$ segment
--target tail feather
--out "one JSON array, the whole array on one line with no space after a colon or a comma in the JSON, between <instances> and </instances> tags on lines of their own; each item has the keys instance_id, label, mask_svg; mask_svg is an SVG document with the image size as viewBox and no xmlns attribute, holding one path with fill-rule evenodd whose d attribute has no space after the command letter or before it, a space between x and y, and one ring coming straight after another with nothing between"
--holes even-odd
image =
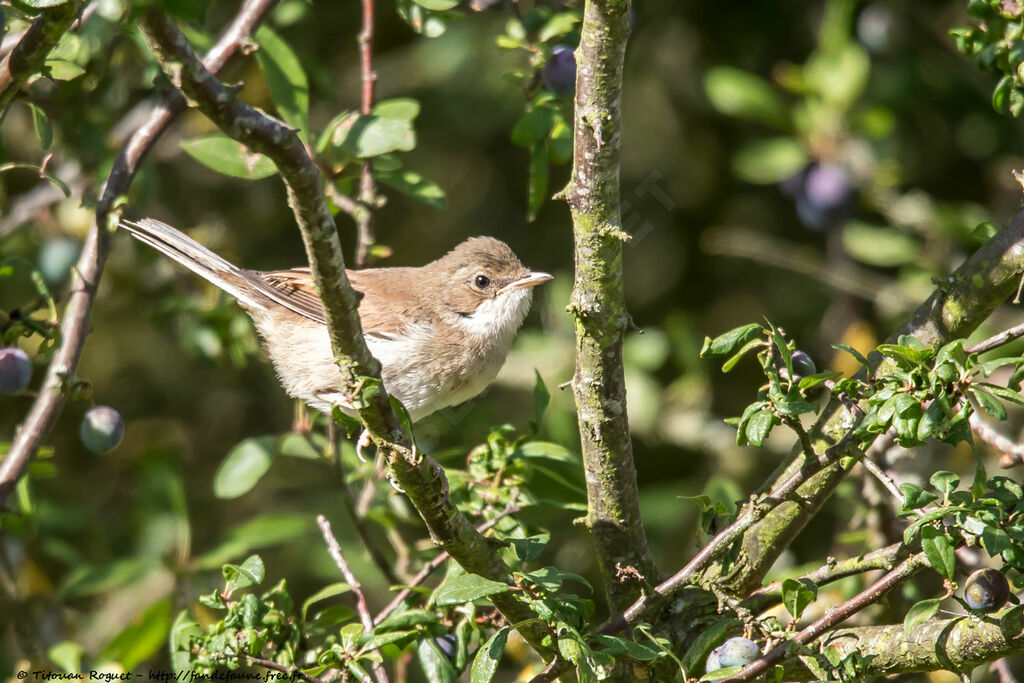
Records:
<instances>
[{"instance_id":1,"label":"tail feather","mask_svg":"<svg viewBox=\"0 0 1024 683\"><path fill-rule=\"evenodd\" d=\"M201 245L190 237L166 224L153 219L146 218L136 222L122 219L118 225L137 239L169 257L233 296L246 306L263 309L267 308L266 293L260 291L266 286L263 282L255 283L252 274L237 267Z\"/></svg>"}]
</instances>

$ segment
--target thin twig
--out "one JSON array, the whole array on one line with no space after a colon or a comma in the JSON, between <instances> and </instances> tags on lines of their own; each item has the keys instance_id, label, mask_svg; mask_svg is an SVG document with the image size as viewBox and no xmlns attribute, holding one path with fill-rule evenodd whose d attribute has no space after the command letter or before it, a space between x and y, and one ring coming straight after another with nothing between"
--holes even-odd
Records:
<instances>
[{"instance_id":1,"label":"thin twig","mask_svg":"<svg viewBox=\"0 0 1024 683\"><path fill-rule=\"evenodd\" d=\"M1024 322L1013 327L1007 329L971 346L966 348L965 351L970 354L977 353L983 353L1013 341L1024 336Z\"/></svg>"},{"instance_id":2,"label":"thin twig","mask_svg":"<svg viewBox=\"0 0 1024 683\"><path fill-rule=\"evenodd\" d=\"M1024 445L1015 442L1002 434L983 420L977 408L971 414L968 419L969 424L979 438L993 448L1002 453L1000 467L1008 468L1024 462Z\"/></svg>"},{"instance_id":3,"label":"thin twig","mask_svg":"<svg viewBox=\"0 0 1024 683\"><path fill-rule=\"evenodd\" d=\"M381 611L374 619L374 623L378 624L386 618L411 595L413 588L419 585L432 573L442 566L450 557L446 551L442 551L422 568L412 579L407 586L400 591ZM518 512L520 508L514 504L515 496L510 499L509 505L493 518L483 523L477 527L477 531L482 534L494 526L501 520L510 515Z\"/></svg>"},{"instance_id":4,"label":"thin twig","mask_svg":"<svg viewBox=\"0 0 1024 683\"><path fill-rule=\"evenodd\" d=\"M321 513L316 519L329 553L356 597L357 610L366 634L372 633L374 626L361 585L358 581L348 564L337 540L332 531L329 521ZM388 683L387 674L381 662L374 662L372 669L378 683Z\"/></svg>"},{"instance_id":5,"label":"thin twig","mask_svg":"<svg viewBox=\"0 0 1024 683\"><path fill-rule=\"evenodd\" d=\"M65 401L63 388L67 380L73 378L90 324L91 310L110 246L110 232L107 226L107 216L117 199L127 193L136 173L150 150L167 127L185 108L185 99L175 92L168 95L131 137L119 154L104 184L97 206L96 215L75 268L76 273L61 326L62 343L50 362L42 387L27 416L20 426L10 450L0 465L0 508L4 505L19 478L24 474L37 448L56 422ZM209 71L218 72L241 47L278 0L246 0L231 23L202 62Z\"/></svg>"},{"instance_id":6,"label":"thin twig","mask_svg":"<svg viewBox=\"0 0 1024 683\"><path fill-rule=\"evenodd\" d=\"M883 485L902 507L905 503L905 497L903 493L896 484L894 480L873 460L865 455L860 461L863 466Z\"/></svg>"},{"instance_id":7,"label":"thin twig","mask_svg":"<svg viewBox=\"0 0 1024 683\"><path fill-rule=\"evenodd\" d=\"M790 651L791 643L806 645L814 640L828 629L841 623L857 612L881 599L887 592L905 581L928 563L923 552L909 557L872 585L838 607L829 610L820 618L805 628L792 639L784 641L761 657L745 667L740 672L722 681L737 681L750 680L765 672L769 666L785 657Z\"/></svg>"},{"instance_id":8,"label":"thin twig","mask_svg":"<svg viewBox=\"0 0 1024 683\"><path fill-rule=\"evenodd\" d=\"M1018 683L1009 666L1009 664L1006 658L1002 658L993 663L992 668L998 676L1000 683Z\"/></svg>"},{"instance_id":9,"label":"thin twig","mask_svg":"<svg viewBox=\"0 0 1024 683\"><path fill-rule=\"evenodd\" d=\"M362 165L358 201L365 210L351 213L357 224L357 239L355 263L357 268L365 268L369 259L369 251L375 241L372 223L372 211L368 209L376 204L376 191L371 160L367 159ZM371 115L374 103L374 94L377 75L373 66L374 8L374 0L362 0L362 27L358 37L361 67L361 114Z\"/></svg>"}]
</instances>

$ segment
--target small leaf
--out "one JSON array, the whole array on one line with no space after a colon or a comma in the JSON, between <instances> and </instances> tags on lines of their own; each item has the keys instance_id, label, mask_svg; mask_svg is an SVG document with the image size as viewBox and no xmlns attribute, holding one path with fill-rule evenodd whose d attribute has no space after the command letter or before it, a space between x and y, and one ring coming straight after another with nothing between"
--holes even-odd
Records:
<instances>
[{"instance_id":1,"label":"small leaf","mask_svg":"<svg viewBox=\"0 0 1024 683\"><path fill-rule=\"evenodd\" d=\"M456 605L474 601L491 595L510 591L510 586L504 583L490 580L476 574L462 574L446 581L439 588L435 595L435 604L442 606Z\"/></svg>"},{"instance_id":2,"label":"small leaf","mask_svg":"<svg viewBox=\"0 0 1024 683\"><path fill-rule=\"evenodd\" d=\"M900 485L900 489L904 495L905 499L903 511L907 511L921 508L937 500L938 496L915 485L910 483L905 483Z\"/></svg>"},{"instance_id":3,"label":"small leaf","mask_svg":"<svg viewBox=\"0 0 1024 683\"><path fill-rule=\"evenodd\" d=\"M261 179L272 175L277 171L273 161L263 155L249 151L244 145L226 136L217 134L184 141L180 143L183 150L199 162L215 171L229 176L252 180Z\"/></svg>"},{"instance_id":4,"label":"small leaf","mask_svg":"<svg viewBox=\"0 0 1024 683\"><path fill-rule=\"evenodd\" d=\"M319 601L345 593L351 590L351 586L347 583L339 582L327 586L318 591L303 602L301 609L301 617L302 621L306 621L308 611L311 606Z\"/></svg>"},{"instance_id":5,"label":"small leaf","mask_svg":"<svg viewBox=\"0 0 1024 683\"><path fill-rule=\"evenodd\" d=\"M908 638L911 635L913 628L919 624L929 620L936 614L942 602L942 598L933 598L920 601L911 607L904 620L904 631Z\"/></svg>"},{"instance_id":6,"label":"small leaf","mask_svg":"<svg viewBox=\"0 0 1024 683\"><path fill-rule=\"evenodd\" d=\"M554 114L548 107L538 106L522 115L513 128L511 135L511 141L516 145L522 147L531 147L546 139L550 132L554 123Z\"/></svg>"},{"instance_id":7,"label":"small leaf","mask_svg":"<svg viewBox=\"0 0 1024 683\"><path fill-rule=\"evenodd\" d=\"M66 673L79 673L81 670L81 661L84 650L81 645L70 640L66 640L58 643L49 648L47 655L51 661L59 667Z\"/></svg>"},{"instance_id":8,"label":"small leaf","mask_svg":"<svg viewBox=\"0 0 1024 683\"><path fill-rule=\"evenodd\" d=\"M373 114L386 118L405 120L411 122L419 115L421 108L419 102L411 98L391 98L393 99L383 100L375 104L373 108Z\"/></svg>"},{"instance_id":9,"label":"small leaf","mask_svg":"<svg viewBox=\"0 0 1024 683\"><path fill-rule=\"evenodd\" d=\"M941 492L944 497L948 499L951 493L956 490L960 482L960 476L950 471L941 470L932 474L929 481L933 487Z\"/></svg>"},{"instance_id":10,"label":"small leaf","mask_svg":"<svg viewBox=\"0 0 1024 683\"><path fill-rule=\"evenodd\" d=\"M415 3L429 10L438 11L445 11L453 8L458 5L459 0L414 0Z\"/></svg>"},{"instance_id":11,"label":"small leaf","mask_svg":"<svg viewBox=\"0 0 1024 683\"><path fill-rule=\"evenodd\" d=\"M456 683L459 676L446 656L441 652L434 641L434 637L428 635L417 642L417 656L426 680L432 683Z\"/></svg>"},{"instance_id":12,"label":"small leaf","mask_svg":"<svg viewBox=\"0 0 1024 683\"><path fill-rule=\"evenodd\" d=\"M259 585L265 577L265 568L262 560L259 555L254 554L246 558L241 565L225 564L222 568L222 573L226 581L226 589L231 592L254 585Z\"/></svg>"},{"instance_id":13,"label":"small leaf","mask_svg":"<svg viewBox=\"0 0 1024 683\"><path fill-rule=\"evenodd\" d=\"M768 82L755 74L731 67L714 67L706 72L704 83L705 92L712 105L722 113L751 121L768 124L780 128L787 128L789 120L789 108L776 89Z\"/></svg>"},{"instance_id":14,"label":"small leaf","mask_svg":"<svg viewBox=\"0 0 1024 683\"><path fill-rule=\"evenodd\" d=\"M508 638L510 627L506 625L495 633L478 649L471 668L470 683L490 683L494 677Z\"/></svg>"},{"instance_id":15,"label":"small leaf","mask_svg":"<svg viewBox=\"0 0 1024 683\"><path fill-rule=\"evenodd\" d=\"M35 104L29 102L29 106L32 114L33 124L35 134L43 150L49 149L53 141L53 131L48 118L43 110Z\"/></svg>"},{"instance_id":16,"label":"small leaf","mask_svg":"<svg viewBox=\"0 0 1024 683\"><path fill-rule=\"evenodd\" d=\"M832 347L838 350L842 350L853 356L865 369L870 370L870 365L866 357L854 348L846 344L833 344Z\"/></svg>"},{"instance_id":17,"label":"small leaf","mask_svg":"<svg viewBox=\"0 0 1024 683\"><path fill-rule=\"evenodd\" d=\"M977 400L988 415L998 420L1005 420L1007 416L1006 409L999 400L989 392L983 389L976 387L971 387L970 391Z\"/></svg>"},{"instance_id":18,"label":"small leaf","mask_svg":"<svg viewBox=\"0 0 1024 683\"><path fill-rule=\"evenodd\" d=\"M580 15L576 12L560 12L553 15L545 24L538 33L538 42L545 42L568 33L580 22Z\"/></svg>"},{"instance_id":19,"label":"small leaf","mask_svg":"<svg viewBox=\"0 0 1024 683\"><path fill-rule=\"evenodd\" d=\"M778 422L778 418L774 415L770 409L764 408L754 414L746 424L745 437L750 444L756 447L762 447L765 440L773 428Z\"/></svg>"},{"instance_id":20,"label":"small leaf","mask_svg":"<svg viewBox=\"0 0 1024 683\"><path fill-rule=\"evenodd\" d=\"M761 324L752 323L732 329L713 339L706 336L700 353L700 357L719 357L733 354L744 345L760 336L764 328Z\"/></svg>"},{"instance_id":21,"label":"small leaf","mask_svg":"<svg viewBox=\"0 0 1024 683\"><path fill-rule=\"evenodd\" d=\"M546 142L543 141L530 147L529 181L528 192L528 205L527 220L531 222L536 218L547 197L548 192L549 168Z\"/></svg>"},{"instance_id":22,"label":"small leaf","mask_svg":"<svg viewBox=\"0 0 1024 683\"><path fill-rule=\"evenodd\" d=\"M54 59L53 58L45 60L45 67L48 71L49 77L55 80L66 81L74 80L85 73L85 69L73 62L61 59Z\"/></svg>"},{"instance_id":23,"label":"small leaf","mask_svg":"<svg viewBox=\"0 0 1024 683\"><path fill-rule=\"evenodd\" d=\"M236 498L250 491L259 481L267 471L274 460L276 441L273 437L247 438L234 447L227 455L215 474L213 486L215 497L223 499Z\"/></svg>"},{"instance_id":24,"label":"small leaf","mask_svg":"<svg viewBox=\"0 0 1024 683\"><path fill-rule=\"evenodd\" d=\"M435 183L426 179L420 174L414 171L404 171L400 170L390 171L377 170L375 162L374 167L374 174L377 179L402 193L439 210L445 210L447 206L445 193L441 187Z\"/></svg>"},{"instance_id":25,"label":"small leaf","mask_svg":"<svg viewBox=\"0 0 1024 683\"><path fill-rule=\"evenodd\" d=\"M931 567L942 576L947 579L952 580L956 569L955 550L951 542L944 532L932 526L925 526L921 532L921 544Z\"/></svg>"},{"instance_id":26,"label":"small leaf","mask_svg":"<svg viewBox=\"0 0 1024 683\"><path fill-rule=\"evenodd\" d=\"M793 176L808 163L808 155L798 141L790 137L780 137L757 140L742 146L732 158L732 167L735 174L740 178L749 182L759 184L768 184L780 182Z\"/></svg>"},{"instance_id":27,"label":"small leaf","mask_svg":"<svg viewBox=\"0 0 1024 683\"><path fill-rule=\"evenodd\" d=\"M550 402L550 394L538 370L535 369L534 404L535 415L531 427L534 433L539 432L543 417Z\"/></svg>"},{"instance_id":28,"label":"small leaf","mask_svg":"<svg viewBox=\"0 0 1024 683\"><path fill-rule=\"evenodd\" d=\"M550 534L543 533L521 539L507 539L511 546L516 556L524 565L532 562L539 558L545 547L550 539Z\"/></svg>"},{"instance_id":29,"label":"small leaf","mask_svg":"<svg viewBox=\"0 0 1024 683\"><path fill-rule=\"evenodd\" d=\"M299 130L306 130L308 126L308 114L309 98L307 77L298 58L287 42L271 29L263 24L256 32L254 37L261 48L256 52L257 61L265 76L271 97L282 119L291 126Z\"/></svg>"},{"instance_id":30,"label":"small leaf","mask_svg":"<svg viewBox=\"0 0 1024 683\"><path fill-rule=\"evenodd\" d=\"M726 362L722 364L721 370L723 373L727 373L751 350L762 344L760 339L755 338L748 342L742 347L730 358Z\"/></svg>"},{"instance_id":31,"label":"small leaf","mask_svg":"<svg viewBox=\"0 0 1024 683\"><path fill-rule=\"evenodd\" d=\"M798 620L806 607L817 598L817 585L808 579L796 579L790 578L784 580L781 587L784 606L794 619Z\"/></svg>"}]
</instances>

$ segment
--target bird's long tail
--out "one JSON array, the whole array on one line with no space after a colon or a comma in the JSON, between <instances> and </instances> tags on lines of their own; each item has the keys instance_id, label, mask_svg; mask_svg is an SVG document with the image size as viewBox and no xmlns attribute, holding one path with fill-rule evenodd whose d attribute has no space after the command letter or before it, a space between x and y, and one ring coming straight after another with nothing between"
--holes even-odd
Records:
<instances>
[{"instance_id":1,"label":"bird's long tail","mask_svg":"<svg viewBox=\"0 0 1024 683\"><path fill-rule=\"evenodd\" d=\"M267 307L267 297L263 290L268 286L250 272L240 269L173 227L154 219L147 218L137 221L121 220L118 225L137 239L167 256L232 295L247 307L263 309Z\"/></svg>"}]
</instances>

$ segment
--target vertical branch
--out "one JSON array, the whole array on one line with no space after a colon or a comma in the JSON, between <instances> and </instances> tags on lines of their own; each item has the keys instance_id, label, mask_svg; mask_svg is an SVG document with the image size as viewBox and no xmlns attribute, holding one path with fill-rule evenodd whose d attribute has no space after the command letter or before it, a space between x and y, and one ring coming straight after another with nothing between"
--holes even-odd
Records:
<instances>
[{"instance_id":1,"label":"vertical branch","mask_svg":"<svg viewBox=\"0 0 1024 683\"><path fill-rule=\"evenodd\" d=\"M593 535L612 610L622 610L640 596L642 586L636 582L624 583L619 578L631 567L650 580L654 571L639 513L636 479L627 413L622 356L622 340L629 323L622 288L622 244L629 236L622 231L619 182L622 74L630 8L630 0L588 0L585 6L581 40L577 55L578 69L576 87L572 178L565 192L572 214L575 245L575 283L570 306L575 322L577 361L573 384L588 492L587 524Z\"/></svg>"},{"instance_id":2,"label":"vertical branch","mask_svg":"<svg viewBox=\"0 0 1024 683\"><path fill-rule=\"evenodd\" d=\"M80 3L68 2L64 4L42 10L40 14L13 49L0 62L0 112L10 103L28 78L42 69L46 58L64 33L70 28L75 18Z\"/></svg>"},{"instance_id":3,"label":"vertical branch","mask_svg":"<svg viewBox=\"0 0 1024 683\"><path fill-rule=\"evenodd\" d=\"M185 109L185 99L176 93L166 97L136 130L119 154L103 186L92 225L75 268L75 275L61 325L61 345L55 353L47 370L42 387L27 416L20 426L10 450L0 464L0 508L26 470L39 445L57 420L65 401L64 388L67 381L73 378L89 327L92 306L109 250L110 238L107 216L118 198L126 194L138 170L149 151L169 124ZM239 10L235 18L205 58L204 63L212 72L220 71L278 0L247 0Z\"/></svg>"},{"instance_id":4,"label":"vertical branch","mask_svg":"<svg viewBox=\"0 0 1024 683\"><path fill-rule=\"evenodd\" d=\"M362 0L362 28L358 38L360 53L362 89L361 94L361 115L371 115L374 103L374 93L377 75L373 68L374 6L374 0ZM367 265L370 247L375 243L372 222L372 212L369 207L376 205L376 190L372 170L372 160L367 159L362 166L358 201L366 209L355 215L357 228L356 266L361 269Z\"/></svg>"}]
</instances>

